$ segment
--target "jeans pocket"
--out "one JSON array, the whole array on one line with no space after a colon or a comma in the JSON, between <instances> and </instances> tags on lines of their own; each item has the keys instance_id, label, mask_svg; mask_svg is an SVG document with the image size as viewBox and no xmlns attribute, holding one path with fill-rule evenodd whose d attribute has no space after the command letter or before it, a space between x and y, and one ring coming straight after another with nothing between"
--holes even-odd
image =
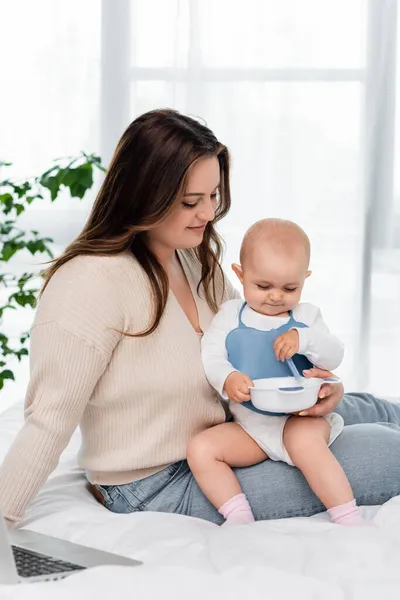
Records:
<instances>
[{"instance_id":1,"label":"jeans pocket","mask_svg":"<svg viewBox=\"0 0 400 600\"><path fill-rule=\"evenodd\" d=\"M102 499L102 503L108 510L112 510L112 506L118 494L115 488L119 487L114 485L108 486L110 485L104 485L96 484L92 487L94 487L101 496L103 500ZM97 499L100 500L96 495Z\"/></svg>"},{"instance_id":2,"label":"jeans pocket","mask_svg":"<svg viewBox=\"0 0 400 600\"><path fill-rule=\"evenodd\" d=\"M118 513L128 513L145 510L146 506L167 486L178 473L186 461L179 461L146 478L125 484L119 485L106 486L98 485L96 486L104 498L104 504L110 511Z\"/></svg>"}]
</instances>

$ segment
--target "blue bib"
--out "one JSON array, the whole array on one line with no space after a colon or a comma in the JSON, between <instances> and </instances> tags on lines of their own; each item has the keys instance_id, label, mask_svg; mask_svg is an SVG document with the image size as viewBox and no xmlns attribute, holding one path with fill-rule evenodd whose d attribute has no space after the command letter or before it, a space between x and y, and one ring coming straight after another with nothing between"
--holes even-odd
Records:
<instances>
[{"instance_id":1,"label":"blue bib","mask_svg":"<svg viewBox=\"0 0 400 600\"><path fill-rule=\"evenodd\" d=\"M226 338L226 347L229 361L235 369L249 376L252 380L276 377L291 377L292 375L286 362L281 362L276 359L273 347L275 339L294 327L299 328L309 327L305 324L295 320L291 310L289 314L289 321L278 328L265 331L246 326L242 320L242 313L247 303L245 302L239 311L238 327L229 332ZM292 358L300 374L305 369L310 369L313 365L305 355L295 354ZM277 416L279 414L258 410L249 400L241 404L256 413ZM287 413L278 413L282 416Z\"/></svg>"}]
</instances>

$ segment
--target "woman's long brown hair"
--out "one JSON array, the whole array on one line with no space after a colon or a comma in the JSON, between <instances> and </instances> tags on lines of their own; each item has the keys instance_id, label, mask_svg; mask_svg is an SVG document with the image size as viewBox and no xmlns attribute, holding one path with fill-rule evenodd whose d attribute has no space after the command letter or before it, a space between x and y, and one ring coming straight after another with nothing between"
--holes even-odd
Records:
<instances>
[{"instance_id":1,"label":"woman's long brown hair","mask_svg":"<svg viewBox=\"0 0 400 600\"><path fill-rule=\"evenodd\" d=\"M195 249L201 265L201 279L199 285L203 284L206 300L211 309L216 312L221 301L217 296L215 277L218 269L223 277L220 262L222 247L221 240L214 226L230 209L229 158L228 150L207 127L196 120L169 109L149 111L133 121L120 139L104 181L98 194L87 222L82 232L52 264L46 273L41 295L54 274L63 264L80 255L109 255L131 251L148 276L154 296L154 319L145 330L131 335L142 336L151 334L158 327L167 302L169 287L167 274L155 255L146 244L146 233L158 225L169 215L184 192L190 168L198 159L215 155L220 164L220 197L214 221L207 224L201 245Z\"/></svg>"}]
</instances>

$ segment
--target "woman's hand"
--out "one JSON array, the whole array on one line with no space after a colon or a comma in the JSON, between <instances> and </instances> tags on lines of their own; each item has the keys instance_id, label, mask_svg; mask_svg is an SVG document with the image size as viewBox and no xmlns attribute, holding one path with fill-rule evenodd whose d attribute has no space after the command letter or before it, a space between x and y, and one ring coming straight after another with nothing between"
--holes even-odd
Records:
<instances>
[{"instance_id":1,"label":"woman's hand","mask_svg":"<svg viewBox=\"0 0 400 600\"><path fill-rule=\"evenodd\" d=\"M297 414L300 416L318 417L326 415L334 411L342 399L344 394L344 388L342 384L333 384L327 383L322 385L319 391L319 398L317 404L310 408ZM313 369L303 371L303 377L308 378L314 377L323 378L335 377L331 372L317 368L311 368Z\"/></svg>"}]
</instances>

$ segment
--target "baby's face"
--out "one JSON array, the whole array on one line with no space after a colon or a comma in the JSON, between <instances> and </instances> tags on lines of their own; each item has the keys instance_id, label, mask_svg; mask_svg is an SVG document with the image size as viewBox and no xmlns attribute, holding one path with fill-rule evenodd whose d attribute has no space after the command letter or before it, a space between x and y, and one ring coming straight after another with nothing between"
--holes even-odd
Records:
<instances>
[{"instance_id":1,"label":"baby's face","mask_svg":"<svg viewBox=\"0 0 400 600\"><path fill-rule=\"evenodd\" d=\"M270 316L278 316L294 309L299 302L306 277L310 274L308 270L308 262L304 250L300 248L296 251L288 253L284 251L280 252L269 248L261 248L253 251L242 267L241 278L245 300L252 309L262 314Z\"/></svg>"}]
</instances>

